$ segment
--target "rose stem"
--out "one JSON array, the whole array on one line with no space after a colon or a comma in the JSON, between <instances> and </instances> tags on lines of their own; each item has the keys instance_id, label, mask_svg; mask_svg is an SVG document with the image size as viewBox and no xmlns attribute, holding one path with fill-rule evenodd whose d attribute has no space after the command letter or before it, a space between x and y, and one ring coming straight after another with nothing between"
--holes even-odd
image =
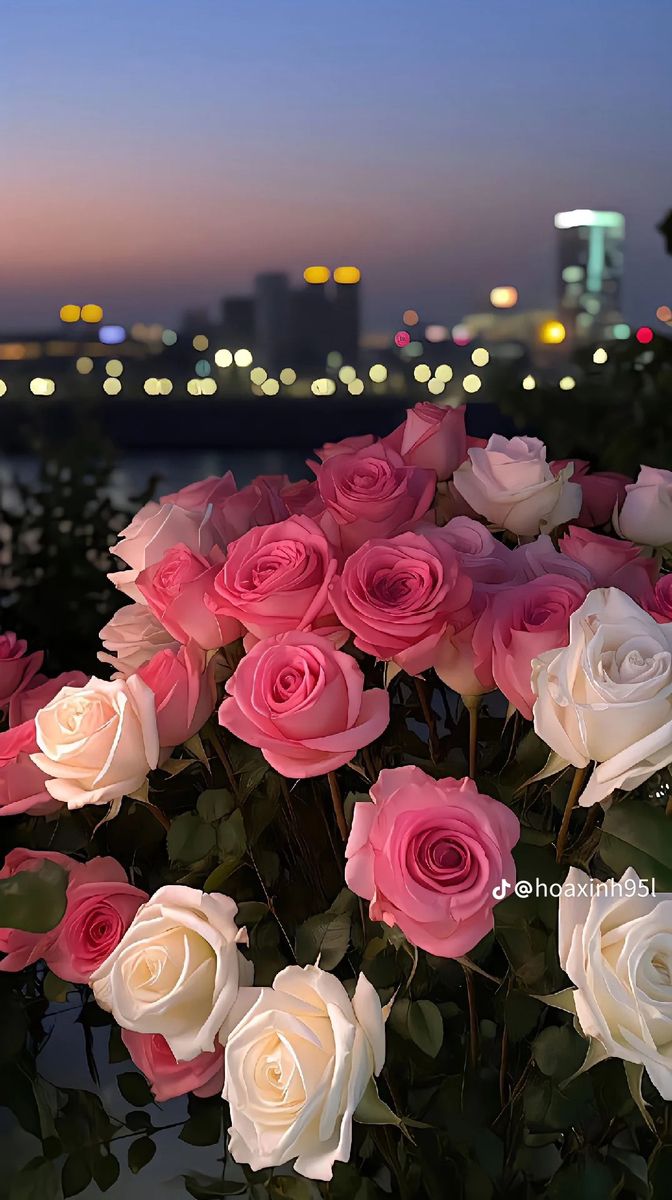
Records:
<instances>
[{"instance_id":1,"label":"rose stem","mask_svg":"<svg viewBox=\"0 0 672 1200\"><path fill-rule=\"evenodd\" d=\"M155 818L162 826L167 833L170 830L171 822L163 812L155 805L145 800L144 805L152 814Z\"/></svg>"},{"instance_id":2,"label":"rose stem","mask_svg":"<svg viewBox=\"0 0 672 1200\"><path fill-rule=\"evenodd\" d=\"M425 723L428 728L430 755L433 763L436 763L439 756L439 747L434 716L428 699L425 681L415 676L414 681L416 690L422 711Z\"/></svg>"},{"instance_id":3,"label":"rose stem","mask_svg":"<svg viewBox=\"0 0 672 1200\"><path fill-rule=\"evenodd\" d=\"M362 753L365 766L370 779L371 783L375 782L377 775L371 754L371 753L368 747L364 747Z\"/></svg>"},{"instance_id":4,"label":"rose stem","mask_svg":"<svg viewBox=\"0 0 672 1200\"><path fill-rule=\"evenodd\" d=\"M480 704L480 696L462 696L462 701L469 714L469 777L475 779L478 744L478 716Z\"/></svg>"},{"instance_id":5,"label":"rose stem","mask_svg":"<svg viewBox=\"0 0 672 1200\"><path fill-rule=\"evenodd\" d=\"M238 787L234 772L229 758L217 735L213 726L208 723L207 730L207 737L219 760L225 770L230 787L236 799L238 799Z\"/></svg>"},{"instance_id":6,"label":"rose stem","mask_svg":"<svg viewBox=\"0 0 672 1200\"><path fill-rule=\"evenodd\" d=\"M470 1053L470 1060L472 1068L476 1068L478 1056L478 1019L476 1005L475 990L473 976L471 971L463 965L467 989L470 1031L469 1035Z\"/></svg>"},{"instance_id":7,"label":"rose stem","mask_svg":"<svg viewBox=\"0 0 672 1200\"><path fill-rule=\"evenodd\" d=\"M329 784L332 802L336 819L337 825L343 841L347 841L348 837L348 831L340 788L335 772L329 772L327 777Z\"/></svg>"},{"instance_id":8,"label":"rose stem","mask_svg":"<svg viewBox=\"0 0 672 1200\"><path fill-rule=\"evenodd\" d=\"M556 861L560 861L563 855L568 834L572 812L578 799L581 788L587 772L588 767L576 767L564 812L556 846Z\"/></svg>"},{"instance_id":9,"label":"rose stem","mask_svg":"<svg viewBox=\"0 0 672 1200\"><path fill-rule=\"evenodd\" d=\"M499 1075L499 1086L500 1102L502 1106L506 1106L508 1089L507 1084L508 1054L509 1042L508 1031L505 1024L502 1031L501 1053Z\"/></svg>"}]
</instances>

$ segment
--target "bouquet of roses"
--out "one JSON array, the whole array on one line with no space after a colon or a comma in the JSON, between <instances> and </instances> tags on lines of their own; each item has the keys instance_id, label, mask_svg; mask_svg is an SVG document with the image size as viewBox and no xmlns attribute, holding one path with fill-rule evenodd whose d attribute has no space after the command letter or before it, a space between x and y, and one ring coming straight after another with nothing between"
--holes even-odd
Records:
<instances>
[{"instance_id":1,"label":"bouquet of roses","mask_svg":"<svg viewBox=\"0 0 672 1200\"><path fill-rule=\"evenodd\" d=\"M24 1000L62 1001L74 984L110 1030L111 1059L131 1058L159 1103L189 1093L191 1135L206 1110L217 1142L223 1119L228 1133L221 1178L186 1175L188 1194L312 1197L488 1196L650 1195L671 1151L668 1101L672 1100L672 849L668 765L672 763L672 574L663 573L672 537L672 472L643 466L636 483L578 462L547 462L545 445L531 437L468 438L464 411L422 403L387 438L352 437L316 451L312 481L263 476L239 490L231 474L206 479L144 506L111 549L123 565L109 579L129 599L101 632L106 679L41 675L42 658L9 632L0 639L0 703L9 723L0 737L0 813L14 818L0 884L0 970L17 974ZM105 1190L119 1171L110 1147L121 1126L108 1120L97 1140L68 1145L51 1119L40 1158L66 1196L95 1181ZM155 1152L153 1120L137 1110L126 1117L130 1166L138 1170ZM119 1077L136 1108L149 1102L132 1071ZM40 1048L40 1034L29 1026L17 1054Z\"/></svg>"}]
</instances>

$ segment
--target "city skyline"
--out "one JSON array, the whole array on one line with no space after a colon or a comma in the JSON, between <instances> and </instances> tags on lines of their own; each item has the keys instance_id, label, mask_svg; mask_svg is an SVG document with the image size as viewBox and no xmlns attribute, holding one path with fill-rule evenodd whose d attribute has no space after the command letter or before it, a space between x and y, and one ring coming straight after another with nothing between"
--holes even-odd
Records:
<instances>
[{"instance_id":1,"label":"city skyline","mask_svg":"<svg viewBox=\"0 0 672 1200\"><path fill-rule=\"evenodd\" d=\"M292 0L279 8L266 0L239 7L210 1L118 2L112 10L38 1L7 9L0 60L6 174L0 224L0 330L55 327L61 303L101 302L110 321L159 320L174 325L186 308L206 305L213 314L222 295L246 292L258 271L286 270L296 282L309 263L356 264L362 269L363 328L392 331L409 305L430 321L449 323L484 306L492 285L514 283L526 309L556 302L557 259L552 215L560 209L591 207L621 210L627 219L623 314L633 322L653 321L656 307L671 300L670 262L656 226L672 202L666 140L664 42L672 20L653 0L638 5L569 2L533 14L525 3L474 5L387 2L310 6L306 0Z\"/></svg>"}]
</instances>

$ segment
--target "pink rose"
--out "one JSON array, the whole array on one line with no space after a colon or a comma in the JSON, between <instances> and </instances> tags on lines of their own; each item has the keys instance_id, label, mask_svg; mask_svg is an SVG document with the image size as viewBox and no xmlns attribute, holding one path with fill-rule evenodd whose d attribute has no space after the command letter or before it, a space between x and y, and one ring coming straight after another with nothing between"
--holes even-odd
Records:
<instances>
[{"instance_id":1,"label":"pink rose","mask_svg":"<svg viewBox=\"0 0 672 1200\"><path fill-rule=\"evenodd\" d=\"M490 531L481 523L464 516L453 517L441 530L456 552L462 568L472 580L476 590L486 593L520 581L520 569L510 549L492 535Z\"/></svg>"},{"instance_id":2,"label":"pink rose","mask_svg":"<svg viewBox=\"0 0 672 1200\"><path fill-rule=\"evenodd\" d=\"M41 666L44 655L40 650L27 655L27 643L11 631L0 635L0 713L6 709L15 694L26 687Z\"/></svg>"},{"instance_id":3,"label":"pink rose","mask_svg":"<svg viewBox=\"0 0 672 1200\"><path fill-rule=\"evenodd\" d=\"M618 515L614 515L614 526L622 537L641 545L659 547L672 543L672 471L641 465L637 481L627 484L625 499Z\"/></svg>"},{"instance_id":4,"label":"pink rose","mask_svg":"<svg viewBox=\"0 0 672 1200\"><path fill-rule=\"evenodd\" d=\"M88 676L79 671L62 672L55 678L34 677L27 688L16 693L10 702L9 709L9 720L10 726L16 726L33 720L39 710L51 701L64 685L78 687L87 682Z\"/></svg>"},{"instance_id":5,"label":"pink rose","mask_svg":"<svg viewBox=\"0 0 672 1200\"><path fill-rule=\"evenodd\" d=\"M58 924L54 929L41 933L35 933L9 928L0 928L0 951L7 956L0 963L0 971L11 972L20 971L43 958L58 930ZM45 861L54 863L69 873L81 866L72 859L58 852L35 851L24 848L15 848L6 855L0 874L0 879L10 878L22 872L39 870Z\"/></svg>"},{"instance_id":6,"label":"pink rose","mask_svg":"<svg viewBox=\"0 0 672 1200\"><path fill-rule=\"evenodd\" d=\"M156 1102L161 1103L192 1092L198 1097L205 1098L221 1093L224 1081L224 1047L218 1043L214 1051L204 1051L189 1061L177 1061L163 1035L143 1033L121 1028L121 1037L134 1063L147 1078Z\"/></svg>"},{"instance_id":7,"label":"pink rose","mask_svg":"<svg viewBox=\"0 0 672 1200\"><path fill-rule=\"evenodd\" d=\"M382 733L389 722L389 697L384 689L364 690L364 676L352 656L335 649L332 642L313 633L293 632L259 642L243 659L225 687L229 695L219 709L219 723L250 745L259 747L270 765L288 778L307 778L336 770Z\"/></svg>"},{"instance_id":8,"label":"pink rose","mask_svg":"<svg viewBox=\"0 0 672 1200\"><path fill-rule=\"evenodd\" d=\"M591 472L588 461L574 459L573 464L574 469L570 480L580 484L582 491L582 508L576 520L577 525L590 528L605 525L610 521L616 504L622 504L625 494L626 487L631 481L628 476L614 472ZM552 472L557 475L561 470L569 465L569 460L557 460L550 463Z\"/></svg>"},{"instance_id":9,"label":"pink rose","mask_svg":"<svg viewBox=\"0 0 672 1200\"><path fill-rule=\"evenodd\" d=\"M319 491L327 511L322 520L323 527L330 532L332 528L346 554L351 553L369 539L386 537L410 526L427 513L434 497L436 478L434 471L406 465L400 455L379 443L354 453L347 452L334 455L316 470Z\"/></svg>"},{"instance_id":10,"label":"pink rose","mask_svg":"<svg viewBox=\"0 0 672 1200\"><path fill-rule=\"evenodd\" d=\"M214 711L216 700L215 659L211 658L208 664L205 652L192 641L176 650L168 649L157 652L139 671L138 675L154 692L159 740L162 750L180 745L199 731Z\"/></svg>"},{"instance_id":11,"label":"pink rose","mask_svg":"<svg viewBox=\"0 0 672 1200\"><path fill-rule=\"evenodd\" d=\"M49 944L44 947L42 955L50 969L61 978L73 983L88 983L90 976L109 956L121 940L141 905L149 899L147 893L129 883L123 867L113 857L96 857L83 864L71 862L70 878L66 895L66 911L59 925L51 931Z\"/></svg>"},{"instance_id":12,"label":"pink rose","mask_svg":"<svg viewBox=\"0 0 672 1200\"><path fill-rule=\"evenodd\" d=\"M588 557L583 561L559 552L548 535L542 533L534 540L514 548L512 552L512 560L518 574L518 582L522 582L550 574L567 576L576 580L589 588L595 586L595 580Z\"/></svg>"},{"instance_id":13,"label":"pink rose","mask_svg":"<svg viewBox=\"0 0 672 1200\"><path fill-rule=\"evenodd\" d=\"M457 408L443 407L430 402L420 402L408 411L404 423L384 441L397 451L408 465L432 469L440 482L447 479L467 456L467 442L465 426L465 407L461 406Z\"/></svg>"},{"instance_id":14,"label":"pink rose","mask_svg":"<svg viewBox=\"0 0 672 1200\"><path fill-rule=\"evenodd\" d=\"M99 633L106 652L98 652L98 659L112 666L120 676L126 677L139 669L160 649L176 648L179 644L152 612L147 605L133 602L119 609Z\"/></svg>"},{"instance_id":15,"label":"pink rose","mask_svg":"<svg viewBox=\"0 0 672 1200\"><path fill-rule=\"evenodd\" d=\"M289 515L303 515L314 519L318 518L323 511L324 507L316 481L301 480L285 485L281 491L281 497L287 508Z\"/></svg>"},{"instance_id":16,"label":"pink rose","mask_svg":"<svg viewBox=\"0 0 672 1200\"><path fill-rule=\"evenodd\" d=\"M662 624L672 622L672 574L666 574L657 581L653 590L648 594L639 599L640 605L654 617L657 622Z\"/></svg>"},{"instance_id":17,"label":"pink rose","mask_svg":"<svg viewBox=\"0 0 672 1200\"><path fill-rule=\"evenodd\" d=\"M546 447L537 438L517 437L508 439L499 435L492 435L485 448L473 447L468 450L468 459L455 472L453 482L455 489L475 511L497 526L521 536L528 536L553 529L577 516L582 502L580 485L569 482L571 464L555 476L546 460Z\"/></svg>"},{"instance_id":18,"label":"pink rose","mask_svg":"<svg viewBox=\"0 0 672 1200\"><path fill-rule=\"evenodd\" d=\"M594 587L616 587L636 599L650 594L658 572L656 560L643 554L638 546L623 540L594 532L575 526L571 526L558 543L562 555L583 566L591 573Z\"/></svg>"},{"instance_id":19,"label":"pink rose","mask_svg":"<svg viewBox=\"0 0 672 1200\"><path fill-rule=\"evenodd\" d=\"M0 816L8 816L28 812L34 815L46 815L60 810L60 804L49 795L45 785L46 776L32 761L30 756L38 750L33 718L0 733Z\"/></svg>"},{"instance_id":20,"label":"pink rose","mask_svg":"<svg viewBox=\"0 0 672 1200\"><path fill-rule=\"evenodd\" d=\"M236 618L215 615L206 600L221 565L221 552L214 551L211 559L197 553L184 544L178 544L167 550L161 559L139 573L136 582L138 591L150 610L174 638L183 644L192 639L204 650L216 649L238 639L242 630Z\"/></svg>"},{"instance_id":21,"label":"pink rose","mask_svg":"<svg viewBox=\"0 0 672 1200\"><path fill-rule=\"evenodd\" d=\"M515 883L515 866L510 852L520 837L519 821L507 806L478 792L472 779L432 778L414 765L382 771L371 791L372 803L355 803L352 827L346 850L346 883L353 892L370 901L370 918L399 928L411 943L439 957L457 958L471 951L493 927L493 888Z\"/></svg>"},{"instance_id":22,"label":"pink rose","mask_svg":"<svg viewBox=\"0 0 672 1200\"><path fill-rule=\"evenodd\" d=\"M564 576L546 575L493 595L475 627L473 639L476 669L486 682L492 677L500 691L528 720L532 720L532 709L535 697L531 686L532 660L547 650L567 646L569 638L570 615L583 603L590 585Z\"/></svg>"},{"instance_id":23,"label":"pink rose","mask_svg":"<svg viewBox=\"0 0 672 1200\"><path fill-rule=\"evenodd\" d=\"M314 450L317 457L322 464L334 456L345 453L352 454L370 447L378 440L372 434L366 435L356 435L347 437L337 442L327 442L319 449ZM315 465L309 461L308 465L313 469Z\"/></svg>"},{"instance_id":24,"label":"pink rose","mask_svg":"<svg viewBox=\"0 0 672 1200\"><path fill-rule=\"evenodd\" d=\"M430 526L421 533L410 531L389 539L368 541L347 559L341 576L334 580L331 593L334 606L342 623L355 634L355 646L378 659L394 661L410 674L416 674L430 666L436 646L448 627L461 628L470 621L471 614L465 610L472 593L472 582L460 568L458 556L443 531Z\"/></svg>"},{"instance_id":25,"label":"pink rose","mask_svg":"<svg viewBox=\"0 0 672 1200\"><path fill-rule=\"evenodd\" d=\"M119 542L110 551L124 561L129 569L111 573L107 576L115 586L125 593L133 600L141 602L142 597L136 585L137 574L162 560L167 551L178 545L183 545L198 555L208 555L220 539L212 518L212 506L208 505L205 511L186 509L172 503L159 505L151 501L142 508L127 527L121 531Z\"/></svg>"},{"instance_id":26,"label":"pink rose","mask_svg":"<svg viewBox=\"0 0 672 1200\"><path fill-rule=\"evenodd\" d=\"M479 696L494 690L496 686L493 677L487 675L487 663L478 662L478 675L474 646L474 635L479 616L487 606L487 597L480 595L475 591L472 598L475 613L468 625L455 631L449 630L440 641L434 653L432 665L440 679L450 688L464 698Z\"/></svg>"},{"instance_id":27,"label":"pink rose","mask_svg":"<svg viewBox=\"0 0 672 1200\"><path fill-rule=\"evenodd\" d=\"M226 559L214 577L206 603L219 620L236 620L257 639L296 629L310 629L328 633L340 631L342 642L346 636L338 625L329 597L329 586L337 568L336 553L322 530L309 517L296 516L265 527L251 529L230 545Z\"/></svg>"},{"instance_id":28,"label":"pink rose","mask_svg":"<svg viewBox=\"0 0 672 1200\"><path fill-rule=\"evenodd\" d=\"M209 476L202 480L190 484L172 493L164 495L160 499L161 505L174 504L184 509L204 512L209 505L219 505L238 491L235 478L229 470L224 476Z\"/></svg>"},{"instance_id":29,"label":"pink rose","mask_svg":"<svg viewBox=\"0 0 672 1200\"><path fill-rule=\"evenodd\" d=\"M287 476L263 476L259 475L244 488L225 500L222 504L215 506L212 519L218 533L220 546L224 547L241 536L252 528L263 526L283 520L289 513L282 495L283 490L289 483Z\"/></svg>"}]
</instances>

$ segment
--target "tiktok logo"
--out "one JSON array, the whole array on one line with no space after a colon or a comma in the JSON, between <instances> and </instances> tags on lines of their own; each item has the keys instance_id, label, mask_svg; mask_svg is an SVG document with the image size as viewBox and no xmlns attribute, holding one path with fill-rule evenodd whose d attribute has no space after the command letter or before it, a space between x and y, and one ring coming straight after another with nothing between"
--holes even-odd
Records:
<instances>
[{"instance_id":1,"label":"tiktok logo","mask_svg":"<svg viewBox=\"0 0 672 1200\"><path fill-rule=\"evenodd\" d=\"M492 893L493 898L497 901L499 901L505 898L508 890L511 890L512 886L507 880L503 879L501 885L493 888Z\"/></svg>"}]
</instances>

